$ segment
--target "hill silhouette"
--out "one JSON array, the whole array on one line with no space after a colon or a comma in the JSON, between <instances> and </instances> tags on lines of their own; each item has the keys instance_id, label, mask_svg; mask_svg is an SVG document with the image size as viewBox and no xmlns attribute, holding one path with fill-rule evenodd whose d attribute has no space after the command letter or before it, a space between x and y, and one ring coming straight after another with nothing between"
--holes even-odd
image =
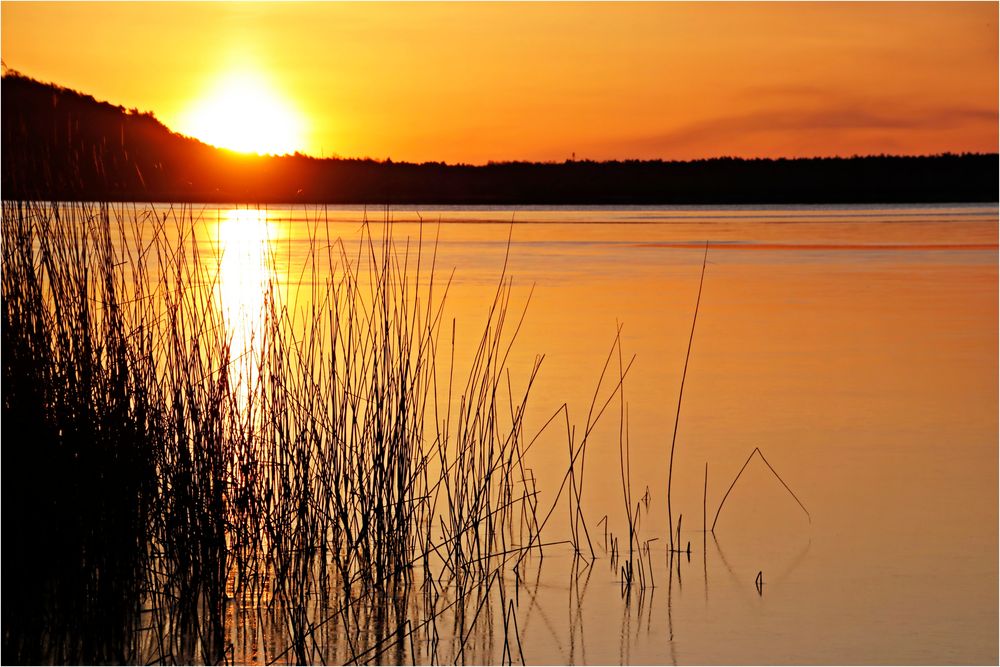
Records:
<instances>
[{"instance_id":1,"label":"hill silhouette","mask_svg":"<svg viewBox=\"0 0 1000 667\"><path fill-rule=\"evenodd\" d=\"M219 149L173 132L150 114L102 102L82 93L10 72L2 77L2 194L4 199L373 204L697 204L997 202L998 155L874 156L839 158L757 159L719 158L680 162L649 160L491 163L481 166L394 162L365 159L319 159L297 154L290 156L250 156Z\"/></svg>"}]
</instances>

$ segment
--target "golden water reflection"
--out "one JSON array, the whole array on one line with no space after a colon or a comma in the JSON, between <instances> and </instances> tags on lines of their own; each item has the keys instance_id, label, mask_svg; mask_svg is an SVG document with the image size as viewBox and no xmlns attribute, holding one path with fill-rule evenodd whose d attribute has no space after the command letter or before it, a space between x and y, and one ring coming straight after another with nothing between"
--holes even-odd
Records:
<instances>
[{"instance_id":1,"label":"golden water reflection","mask_svg":"<svg viewBox=\"0 0 1000 667\"><path fill-rule=\"evenodd\" d=\"M266 210L250 209L219 210L216 235L218 264L218 278L215 291L225 327L225 337L229 345L229 380L241 405L245 405L258 379L258 366L265 334L268 298L272 283L271 245L276 234Z\"/></svg>"}]
</instances>

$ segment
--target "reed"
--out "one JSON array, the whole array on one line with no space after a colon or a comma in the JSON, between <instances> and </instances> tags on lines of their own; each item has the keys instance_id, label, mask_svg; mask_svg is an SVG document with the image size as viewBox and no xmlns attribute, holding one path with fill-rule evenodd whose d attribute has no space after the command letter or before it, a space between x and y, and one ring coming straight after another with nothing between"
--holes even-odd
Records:
<instances>
[{"instance_id":1,"label":"reed","mask_svg":"<svg viewBox=\"0 0 1000 667\"><path fill-rule=\"evenodd\" d=\"M774 476L788 492L805 514L811 524L811 516L801 501L784 480L771 465L764 456L759 447L755 447L751 452L721 500L712 524L711 530L714 534L715 528L722 510L731 492L740 478L755 456L760 458Z\"/></svg>"},{"instance_id":2,"label":"reed","mask_svg":"<svg viewBox=\"0 0 1000 667\"><path fill-rule=\"evenodd\" d=\"M524 414L541 359L517 386L506 364L524 314L511 311L512 281L502 272L467 376L459 380L454 363L456 323L443 317L449 282L440 283L435 244L428 258L421 238L411 247L393 240L388 215L380 222L363 221L362 241L355 250L331 238L325 217L313 220L307 263L297 280L307 288L283 295L272 247L265 263L270 274L246 349L237 347L237 321L219 303L221 251L206 237L204 212L190 208L144 209L131 205L3 202L2 301L4 482L7 494L5 537L9 540L4 560L4 657L13 662L225 662L236 655L225 620L242 608L237 635L252 637L268 624L284 639L264 659L305 663L347 659L377 661L391 646L400 662L415 661L419 650L435 661L468 657L471 635L489 625L489 595L530 544L542 547L534 479L524 461ZM449 613L449 634L463 638L450 657L440 655L438 627Z\"/></svg>"},{"instance_id":3,"label":"reed","mask_svg":"<svg viewBox=\"0 0 1000 667\"><path fill-rule=\"evenodd\" d=\"M667 489L668 527L668 534L671 538L669 547L672 551L675 547L673 527L671 495L672 487L674 457L684 388L693 341L703 286L709 245L706 240L697 296L685 358L679 390L677 406L669 455Z\"/></svg>"},{"instance_id":4,"label":"reed","mask_svg":"<svg viewBox=\"0 0 1000 667\"><path fill-rule=\"evenodd\" d=\"M452 280L438 266L437 237L395 239L390 214L363 219L357 244L336 239L325 211L307 212L305 263L283 277L276 267L289 265L281 244L263 240L259 252L260 298L245 313L228 308L221 297L234 278L222 269L233 250L216 243L211 215L196 207L3 202L2 239L2 433L5 445L4 658L12 663L145 663L296 662L525 662L516 603L523 569L555 543L595 556L583 508L586 453L597 424L618 397L620 473L628 527L628 553L603 518L605 548L621 575L623 595L654 586L650 542L639 537L643 509L650 511L650 493L633 500L625 380L634 361L622 358L620 327L606 358L582 429L575 429L565 403L532 435L525 416L543 357L518 378L507 365L531 297L518 307L505 259L490 300L484 303L473 350L457 350L463 323L447 317L446 303ZM562 415L569 454L564 476L544 510L527 453ZM557 506L569 508L570 540L542 536ZM670 484L684 376L671 450ZM491 645L495 624L503 634L503 647ZM617 354L618 379L605 380ZM504 589L514 577L514 600Z\"/></svg>"},{"instance_id":5,"label":"reed","mask_svg":"<svg viewBox=\"0 0 1000 667\"><path fill-rule=\"evenodd\" d=\"M5 533L9 546L4 555L4 658L28 662L129 661L136 657L134 618L146 567L147 516L157 494L150 439L158 432L157 408L134 361L139 353L129 342L125 311L113 273L114 262L105 209L88 211L84 222L81 209L53 214L28 203L4 203L2 342Z\"/></svg>"}]
</instances>

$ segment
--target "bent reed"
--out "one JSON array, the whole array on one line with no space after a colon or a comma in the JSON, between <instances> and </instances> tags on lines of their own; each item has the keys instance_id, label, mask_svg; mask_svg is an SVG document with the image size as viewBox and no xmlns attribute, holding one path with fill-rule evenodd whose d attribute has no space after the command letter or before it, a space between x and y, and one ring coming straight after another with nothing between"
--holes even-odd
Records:
<instances>
[{"instance_id":1,"label":"bent reed","mask_svg":"<svg viewBox=\"0 0 1000 667\"><path fill-rule=\"evenodd\" d=\"M3 656L11 663L432 662L512 660L521 644L505 581L522 578L521 563L542 548L533 475L525 463L524 414L540 357L526 378L513 379L506 363L520 323L511 311L512 280L501 273L467 376L455 376L455 323L443 315L449 281L438 281L434 255L393 241L389 221L365 223L357 253L332 240L322 211L313 224L307 261L294 294L273 278L276 258L271 254L256 325L238 350L237 318L220 303L220 257L213 255L200 209L19 201L3 203L2 352L4 473ZM503 647L493 644L494 624L502 623Z\"/></svg>"}]
</instances>

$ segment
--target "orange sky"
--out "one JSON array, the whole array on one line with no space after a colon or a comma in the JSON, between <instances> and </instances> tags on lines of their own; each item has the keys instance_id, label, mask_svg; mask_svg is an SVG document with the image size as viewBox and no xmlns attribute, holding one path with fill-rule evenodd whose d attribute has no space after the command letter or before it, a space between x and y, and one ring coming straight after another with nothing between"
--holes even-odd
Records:
<instances>
[{"instance_id":1,"label":"orange sky","mask_svg":"<svg viewBox=\"0 0 1000 667\"><path fill-rule=\"evenodd\" d=\"M8 67L129 107L150 110L173 129L185 130L192 110L235 74L256 76L299 121L298 148L310 154L476 163L514 159L544 160L634 158L685 159L723 155L792 156L998 150L998 5L994 3L610 3L606 4L480 3L2 3L2 58Z\"/></svg>"}]
</instances>

